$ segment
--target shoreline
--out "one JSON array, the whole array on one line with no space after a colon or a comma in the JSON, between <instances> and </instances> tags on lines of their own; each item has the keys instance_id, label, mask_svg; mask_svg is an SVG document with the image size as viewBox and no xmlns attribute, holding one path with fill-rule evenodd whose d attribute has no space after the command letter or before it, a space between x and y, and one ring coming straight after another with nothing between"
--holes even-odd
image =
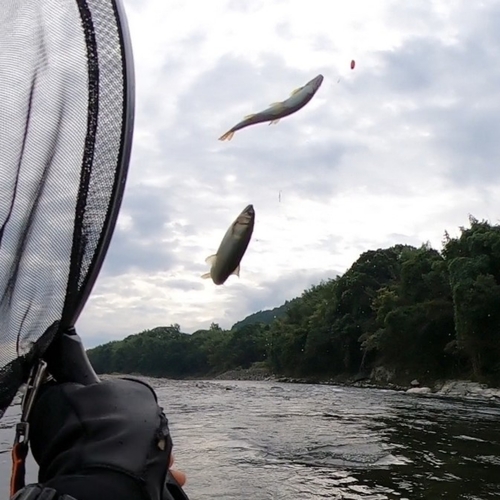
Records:
<instances>
[{"instance_id":1,"label":"shoreline","mask_svg":"<svg viewBox=\"0 0 500 500\"><path fill-rule=\"evenodd\" d=\"M386 381L375 380L367 377L361 380L355 380L351 377L342 376L334 378L302 377L288 377L272 374L261 369L257 370L251 368L231 370L212 377L202 377L198 379L228 381L234 380L267 381L281 383L290 383L324 385L349 387L393 390L410 394L427 395L472 400L496 402L500 403L500 388L493 388L481 383L475 382L470 380L454 379L436 381L429 385L420 384L417 380L413 380L409 385L401 385Z\"/></svg>"},{"instance_id":2,"label":"shoreline","mask_svg":"<svg viewBox=\"0 0 500 500\"><path fill-rule=\"evenodd\" d=\"M363 388L392 390L405 393L426 396L443 397L484 402L491 402L500 403L500 388L493 388L483 384L469 380L452 379L436 381L429 385L420 384L416 379L407 385L400 385L390 382L367 377L361 380L354 381L352 377L342 376L334 378L304 377L288 377L270 373L265 369L252 367L247 369L235 369L219 374L185 378L178 380L205 381L263 381L281 383L327 385L345 387ZM160 377L153 377L140 374L125 374L113 373L99 376L103 378L129 375L130 376L145 377L153 380Z\"/></svg>"}]
</instances>

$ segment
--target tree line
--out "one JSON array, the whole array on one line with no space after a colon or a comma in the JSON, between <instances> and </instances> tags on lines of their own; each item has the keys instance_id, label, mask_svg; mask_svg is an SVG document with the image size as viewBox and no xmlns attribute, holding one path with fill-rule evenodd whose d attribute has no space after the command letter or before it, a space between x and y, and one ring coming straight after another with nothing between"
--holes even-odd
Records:
<instances>
[{"instance_id":1,"label":"tree line","mask_svg":"<svg viewBox=\"0 0 500 500\"><path fill-rule=\"evenodd\" d=\"M206 330L200 330L190 335L181 332L179 325L156 328L88 350L89 358L98 373L137 373L152 376L177 378L210 376L240 367L247 368L257 362L275 374L297 377L357 377L370 374L374 368L382 367L398 380L413 378L426 381L454 377L466 377L494 384L500 383L500 227L469 216L470 228L460 228L460 235L453 239L446 232L440 252L425 244L418 248L406 244L364 252L343 275L314 285L297 298L272 311L256 313L225 331L214 323Z\"/></svg>"}]
</instances>

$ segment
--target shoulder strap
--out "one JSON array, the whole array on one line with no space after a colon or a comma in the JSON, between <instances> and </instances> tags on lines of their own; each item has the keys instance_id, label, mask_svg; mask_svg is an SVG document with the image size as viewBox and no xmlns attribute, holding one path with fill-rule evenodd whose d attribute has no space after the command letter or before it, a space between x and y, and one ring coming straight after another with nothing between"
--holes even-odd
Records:
<instances>
[{"instance_id":1,"label":"shoulder strap","mask_svg":"<svg viewBox=\"0 0 500 500\"><path fill-rule=\"evenodd\" d=\"M66 494L60 496L57 491L51 488L45 488L38 484L30 484L17 492L10 500L78 500L73 497Z\"/></svg>"}]
</instances>

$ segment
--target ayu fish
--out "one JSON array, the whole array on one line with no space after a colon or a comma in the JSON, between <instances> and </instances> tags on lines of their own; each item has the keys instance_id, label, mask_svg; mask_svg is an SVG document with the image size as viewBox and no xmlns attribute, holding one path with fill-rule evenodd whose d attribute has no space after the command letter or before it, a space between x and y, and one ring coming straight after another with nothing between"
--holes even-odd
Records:
<instances>
[{"instance_id":1,"label":"ayu fish","mask_svg":"<svg viewBox=\"0 0 500 500\"><path fill-rule=\"evenodd\" d=\"M208 256L205 262L211 266L210 271L200 277L204 279L212 278L213 282L217 285L222 285L230 275L236 275L239 277L241 259L244 255L250 241L253 232L255 217L255 213L253 205L248 205L241 213L231 225L227 231L215 255Z\"/></svg>"},{"instance_id":2,"label":"ayu fish","mask_svg":"<svg viewBox=\"0 0 500 500\"><path fill-rule=\"evenodd\" d=\"M218 139L222 141L227 140L231 140L235 132L242 129L255 124L270 121L269 125L278 123L281 118L292 114L304 107L313 97L321 85L324 77L320 74L310 81L305 85L294 90L289 98L280 102L273 103L265 110L255 114L251 114L247 116L240 122L233 127Z\"/></svg>"}]
</instances>

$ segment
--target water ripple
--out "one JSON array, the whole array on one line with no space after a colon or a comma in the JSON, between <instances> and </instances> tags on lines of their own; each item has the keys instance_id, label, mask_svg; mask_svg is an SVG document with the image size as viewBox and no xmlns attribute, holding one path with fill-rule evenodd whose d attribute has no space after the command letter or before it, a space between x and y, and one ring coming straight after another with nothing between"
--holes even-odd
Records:
<instances>
[{"instance_id":1,"label":"water ripple","mask_svg":"<svg viewBox=\"0 0 500 500\"><path fill-rule=\"evenodd\" d=\"M500 407L494 404L419 396L390 391L310 385L281 384L274 382L173 381L148 379L155 388L170 420L177 466L188 473L187 492L192 500L275 499L299 500L315 499L386 500L423 499L484 500L500 497L500 484L497 471L500 464L500 437L497 423L500 418ZM10 408L0 424L0 476L2 484L10 471L10 448L19 407ZM28 480L36 480L36 467L32 461L28 465Z\"/></svg>"}]
</instances>

